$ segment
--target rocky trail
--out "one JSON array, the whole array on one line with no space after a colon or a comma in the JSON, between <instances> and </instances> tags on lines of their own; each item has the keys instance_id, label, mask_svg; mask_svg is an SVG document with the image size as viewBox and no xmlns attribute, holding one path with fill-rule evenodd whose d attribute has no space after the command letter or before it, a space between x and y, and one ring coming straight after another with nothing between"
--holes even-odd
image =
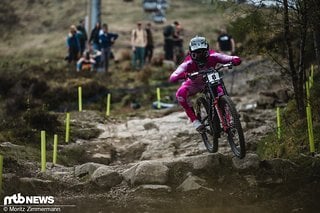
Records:
<instances>
[{"instance_id":1,"label":"rocky trail","mask_svg":"<svg viewBox=\"0 0 320 213\"><path fill-rule=\"evenodd\" d=\"M48 164L46 173L39 172L39 164L28 162L17 164L24 173L10 172L3 175L7 193L30 193L55 196L55 203L76 206L62 208L63 212L318 212L320 205L316 198L320 195L320 159L303 156L295 162L283 159L261 160L256 153L257 142L269 132L275 131L275 104L285 103L290 95L290 89L282 78L275 65L267 61L252 61L242 65L242 69L232 73L226 73L225 84L233 87L228 89L240 114L247 145L247 157L241 160L234 158L224 137L220 140L218 153L208 154L200 137L179 107L159 110L150 116L128 118L124 120L104 120L98 112L93 111L73 112L72 125L80 128L84 131L92 131L99 132L95 138L78 140L74 143L59 146L59 151L83 149L82 153L77 164L64 166ZM11 144L7 147L14 149L15 145Z\"/></svg>"}]
</instances>

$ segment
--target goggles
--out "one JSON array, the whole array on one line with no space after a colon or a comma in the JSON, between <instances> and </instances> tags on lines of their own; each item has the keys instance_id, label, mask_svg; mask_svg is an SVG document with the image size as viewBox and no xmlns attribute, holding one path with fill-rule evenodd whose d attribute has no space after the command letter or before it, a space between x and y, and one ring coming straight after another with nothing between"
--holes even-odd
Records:
<instances>
[{"instance_id":1,"label":"goggles","mask_svg":"<svg viewBox=\"0 0 320 213\"><path fill-rule=\"evenodd\" d=\"M206 59L209 55L209 51L207 50L201 50L199 51L191 52L190 55L193 60L197 60Z\"/></svg>"}]
</instances>

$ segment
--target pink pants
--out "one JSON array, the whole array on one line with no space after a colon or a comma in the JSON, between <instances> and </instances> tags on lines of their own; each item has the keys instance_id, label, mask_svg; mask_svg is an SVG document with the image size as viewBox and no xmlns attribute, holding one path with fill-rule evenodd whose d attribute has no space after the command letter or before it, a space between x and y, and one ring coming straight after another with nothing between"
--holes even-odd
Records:
<instances>
[{"instance_id":1,"label":"pink pants","mask_svg":"<svg viewBox=\"0 0 320 213\"><path fill-rule=\"evenodd\" d=\"M187 115L191 121L192 122L197 119L197 116L196 116L191 103L189 97L194 95L203 90L204 89L204 85L201 85L192 83L192 81L188 80L187 80L179 87L176 93L176 96L177 100L182 107L183 107ZM218 88L218 94L224 93L220 85Z\"/></svg>"}]
</instances>

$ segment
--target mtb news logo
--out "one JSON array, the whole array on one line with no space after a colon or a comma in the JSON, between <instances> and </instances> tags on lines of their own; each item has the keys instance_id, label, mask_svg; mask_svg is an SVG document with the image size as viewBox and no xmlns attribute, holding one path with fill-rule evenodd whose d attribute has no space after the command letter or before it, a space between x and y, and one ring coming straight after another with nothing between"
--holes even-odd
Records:
<instances>
[{"instance_id":1,"label":"mtb news logo","mask_svg":"<svg viewBox=\"0 0 320 213\"><path fill-rule=\"evenodd\" d=\"M20 193L16 194L11 195L13 196L5 196L4 199L4 206L9 205L41 205L54 204L54 197L52 196L24 196Z\"/></svg>"}]
</instances>

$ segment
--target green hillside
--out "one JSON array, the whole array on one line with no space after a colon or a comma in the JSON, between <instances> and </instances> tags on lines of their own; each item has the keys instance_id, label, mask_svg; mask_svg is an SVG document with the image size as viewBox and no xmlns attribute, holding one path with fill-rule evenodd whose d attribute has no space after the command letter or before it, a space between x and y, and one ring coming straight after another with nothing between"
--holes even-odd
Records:
<instances>
[{"instance_id":1,"label":"green hillside","mask_svg":"<svg viewBox=\"0 0 320 213\"><path fill-rule=\"evenodd\" d=\"M280 65L286 66L286 50L284 45L280 23L281 17L277 10L259 9L249 10L250 6L243 4L236 4L228 2L216 2L212 5L210 0L171 0L169 8L166 13L167 22L163 24L153 24L152 28L154 33L155 47L154 63L150 66L146 66L142 72L132 72L130 65L131 50L130 45L130 33L138 21L145 23L151 21L151 14L144 12L140 0L129 2L118 0L102 0L102 22L109 24L109 31L121 34L113 48L117 61L111 61L110 73L75 73L75 67L67 64L64 59L67 53L65 41L70 25L75 24L86 16L88 8L88 0L5 0L1 2L0 15L0 121L1 128L0 140L21 143L37 143L39 135L38 131L42 129L50 130L49 134L56 132L63 133L63 112L77 110L77 88L82 85L85 109L98 111L104 114L107 92L112 92L113 114L120 118L128 116L143 115L150 109L150 104L156 99L155 88L166 83L173 68L162 63L163 55L163 39L162 30L164 26L176 20L180 21L184 29L184 47L187 51L187 43L192 36L199 35L207 36L211 46L215 45L218 29L223 26L228 26L237 42L239 52L245 60L265 58L274 59ZM283 145L276 150L265 145L259 150L268 157L280 157L290 152L292 143L302 145L303 152L308 152L308 146L305 132L306 128L306 122L297 116L290 124L296 125L286 127L285 137L290 146ZM167 85L162 91L162 96L172 97L176 89L176 85ZM307 54L313 55L313 57L307 57L306 64L314 63L314 51L312 47L307 46ZM142 106L139 110L130 109L129 103L137 98ZM298 126L302 131L297 140L289 133ZM315 127L319 126L319 113L315 113ZM290 112L296 112L295 104L290 104ZM297 56L298 41L294 41L294 49ZM268 22L268 17L274 17L276 24ZM313 88L312 95L312 100L318 100ZM276 140L274 135L267 138L267 142ZM320 106L318 102L313 101L314 107ZM283 77L291 79L287 72ZM76 132L81 137L85 136L80 132ZM317 133L315 142L319 144ZM314 79L318 79L317 72ZM316 81L314 88L318 88Z\"/></svg>"},{"instance_id":2,"label":"green hillside","mask_svg":"<svg viewBox=\"0 0 320 213\"><path fill-rule=\"evenodd\" d=\"M0 44L0 56L7 56L12 57L21 55L22 56L45 58L50 58L61 59L66 53L65 40L70 24L78 24L78 21L86 16L88 9L88 0L83 0L79 1L75 0L60 1L40 0L39 1L29 0L24 1L18 0L5 0L2 4L2 11L0 18L1 32L2 40ZM200 34L206 35L213 43L216 37L216 30L231 20L236 18L234 13L235 8L224 5L218 7L202 1L197 1L175 0L170 2L170 6L166 14L167 23L163 24L154 24L153 28L155 32L155 41L157 48L157 52L162 52L162 29L164 25L171 23L175 20L179 20L185 29L185 40L188 41L193 35ZM117 0L102 0L102 12L101 16L102 22L109 24L110 31L119 33L120 37L114 47L115 50L128 47L130 43L130 30L134 28L137 21L141 21L146 22L151 20L151 14L143 11L141 1L137 1L128 2Z\"/></svg>"}]
</instances>

